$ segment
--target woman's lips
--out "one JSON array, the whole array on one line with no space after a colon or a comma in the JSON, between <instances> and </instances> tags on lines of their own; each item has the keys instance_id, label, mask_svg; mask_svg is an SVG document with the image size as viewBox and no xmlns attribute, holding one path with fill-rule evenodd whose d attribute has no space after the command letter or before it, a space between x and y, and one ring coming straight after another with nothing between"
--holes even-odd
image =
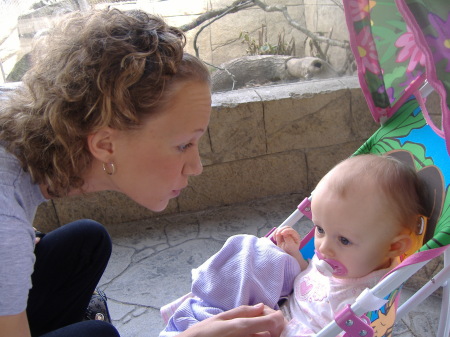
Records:
<instances>
[{"instance_id":1,"label":"woman's lips","mask_svg":"<svg viewBox=\"0 0 450 337\"><path fill-rule=\"evenodd\" d=\"M181 191L181 189L179 190L172 190L172 196L174 197L178 197L180 195Z\"/></svg>"}]
</instances>

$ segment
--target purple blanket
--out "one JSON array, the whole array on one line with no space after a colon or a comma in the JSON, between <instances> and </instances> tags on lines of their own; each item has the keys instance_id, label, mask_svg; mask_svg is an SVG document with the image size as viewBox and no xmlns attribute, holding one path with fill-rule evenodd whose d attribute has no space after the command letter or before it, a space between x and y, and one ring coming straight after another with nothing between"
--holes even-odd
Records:
<instances>
[{"instance_id":1,"label":"purple blanket","mask_svg":"<svg viewBox=\"0 0 450 337\"><path fill-rule=\"evenodd\" d=\"M242 305L253 305L261 302L274 309L278 309L277 303L280 297L289 295L292 290L294 279L300 272L300 268L296 260L276 246L269 239L246 235L237 235L228 239L220 251L211 257L198 268L192 271L193 280L191 293L196 297L188 298L179 306L170 319L165 329L160 333L160 337L166 337L173 336L195 324L212 316Z\"/></svg>"}]
</instances>

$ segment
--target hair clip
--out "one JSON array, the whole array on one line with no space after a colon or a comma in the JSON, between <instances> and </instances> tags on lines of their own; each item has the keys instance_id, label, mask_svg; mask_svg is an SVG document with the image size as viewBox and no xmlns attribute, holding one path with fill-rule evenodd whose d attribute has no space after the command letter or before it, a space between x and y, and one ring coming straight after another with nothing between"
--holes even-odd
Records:
<instances>
[{"instance_id":1,"label":"hair clip","mask_svg":"<svg viewBox=\"0 0 450 337\"><path fill-rule=\"evenodd\" d=\"M419 222L417 230L417 235L422 235L424 233L427 221L427 218L425 216L421 215L419 216L420 220L420 224Z\"/></svg>"}]
</instances>

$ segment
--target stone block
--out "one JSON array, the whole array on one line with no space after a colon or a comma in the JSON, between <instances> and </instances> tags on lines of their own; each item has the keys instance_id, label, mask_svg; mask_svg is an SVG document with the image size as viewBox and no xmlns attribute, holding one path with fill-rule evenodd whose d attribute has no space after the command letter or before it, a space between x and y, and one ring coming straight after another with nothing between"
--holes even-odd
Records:
<instances>
[{"instance_id":1,"label":"stone block","mask_svg":"<svg viewBox=\"0 0 450 337\"><path fill-rule=\"evenodd\" d=\"M367 102L363 94L361 89L353 89L351 92L351 113L352 119L351 126L353 131L358 137L367 139L379 128L379 124L375 122L372 116L368 107Z\"/></svg>"},{"instance_id":2,"label":"stone block","mask_svg":"<svg viewBox=\"0 0 450 337\"><path fill-rule=\"evenodd\" d=\"M57 214L54 204L52 200L51 200L44 203L39 206L35 216L33 224L35 228L44 233L47 233L56 228L61 226Z\"/></svg>"},{"instance_id":3,"label":"stone block","mask_svg":"<svg viewBox=\"0 0 450 337\"><path fill-rule=\"evenodd\" d=\"M264 103L268 153L273 153L285 151L291 149L298 149L316 147L323 147L347 142L352 140L352 134L350 126L352 121L350 100L351 95L349 90L341 90L331 93L315 95L310 98L304 98L300 101L295 99L279 101L270 101Z\"/></svg>"},{"instance_id":4,"label":"stone block","mask_svg":"<svg viewBox=\"0 0 450 337\"><path fill-rule=\"evenodd\" d=\"M242 89L224 92L218 92L213 93L212 98L212 104L213 110L225 107L232 108L237 106L240 104L245 104L255 102L259 102L263 100L258 90L253 89ZM276 90L276 86L271 86L272 90Z\"/></svg>"},{"instance_id":5,"label":"stone block","mask_svg":"<svg viewBox=\"0 0 450 337\"><path fill-rule=\"evenodd\" d=\"M304 152L300 151L293 151L269 156L264 156L214 165L205 167L202 175L198 177L192 177L191 184L178 199L180 211L188 211L242 202L274 195L304 191L307 181L307 169Z\"/></svg>"},{"instance_id":6,"label":"stone block","mask_svg":"<svg viewBox=\"0 0 450 337\"><path fill-rule=\"evenodd\" d=\"M290 83L267 86L262 86L254 89L260 101L272 101L293 98L297 99L310 98L316 95L326 95L338 91L359 88L359 83L356 77L350 76L345 76L347 77L331 78L326 80L316 79L299 81Z\"/></svg>"},{"instance_id":7,"label":"stone block","mask_svg":"<svg viewBox=\"0 0 450 337\"><path fill-rule=\"evenodd\" d=\"M237 105L232 108L228 107L214 108L208 128L211 148L211 152L202 154L203 158L209 162L214 163L219 163L265 155L266 151L264 124L264 115L261 102L255 102L251 103Z\"/></svg>"},{"instance_id":8,"label":"stone block","mask_svg":"<svg viewBox=\"0 0 450 337\"><path fill-rule=\"evenodd\" d=\"M202 165L204 166L213 164L213 159L211 147L211 142L210 138L209 127L207 130L200 140L199 145L199 151L201 158Z\"/></svg>"},{"instance_id":9,"label":"stone block","mask_svg":"<svg viewBox=\"0 0 450 337\"><path fill-rule=\"evenodd\" d=\"M362 144L365 140L358 140L334 145L326 147L322 147L306 150L306 156L308 171L308 182L307 187L311 192L323 176L338 163L352 155Z\"/></svg>"},{"instance_id":10,"label":"stone block","mask_svg":"<svg viewBox=\"0 0 450 337\"><path fill-rule=\"evenodd\" d=\"M105 225L125 222L153 217L157 214L162 214L173 213L178 210L177 199L171 200L167 209L160 213L155 213L141 206L124 195L116 192L108 191L93 193L82 196L78 196L55 199L50 202L53 204L45 203L40 206L38 212L35 222L39 229L43 228L44 232L55 228L76 220L86 218L92 219L100 222Z\"/></svg>"},{"instance_id":11,"label":"stone block","mask_svg":"<svg viewBox=\"0 0 450 337\"><path fill-rule=\"evenodd\" d=\"M426 102L426 110L428 111L430 118L437 128L441 129L442 118L442 114L440 98L440 97L435 90L427 97Z\"/></svg>"}]
</instances>

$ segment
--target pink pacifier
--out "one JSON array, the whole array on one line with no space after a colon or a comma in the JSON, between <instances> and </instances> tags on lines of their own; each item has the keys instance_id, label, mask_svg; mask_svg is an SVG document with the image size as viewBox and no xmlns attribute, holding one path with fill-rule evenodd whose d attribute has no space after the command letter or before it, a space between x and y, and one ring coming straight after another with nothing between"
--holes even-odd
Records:
<instances>
[{"instance_id":1,"label":"pink pacifier","mask_svg":"<svg viewBox=\"0 0 450 337\"><path fill-rule=\"evenodd\" d=\"M338 261L331 259L324 259L323 255L318 251L316 249L315 252L319 260L322 261L326 262L328 266L328 268L324 267L330 271L332 275L339 276L343 276L347 274L347 270L345 266L341 263Z\"/></svg>"}]
</instances>

